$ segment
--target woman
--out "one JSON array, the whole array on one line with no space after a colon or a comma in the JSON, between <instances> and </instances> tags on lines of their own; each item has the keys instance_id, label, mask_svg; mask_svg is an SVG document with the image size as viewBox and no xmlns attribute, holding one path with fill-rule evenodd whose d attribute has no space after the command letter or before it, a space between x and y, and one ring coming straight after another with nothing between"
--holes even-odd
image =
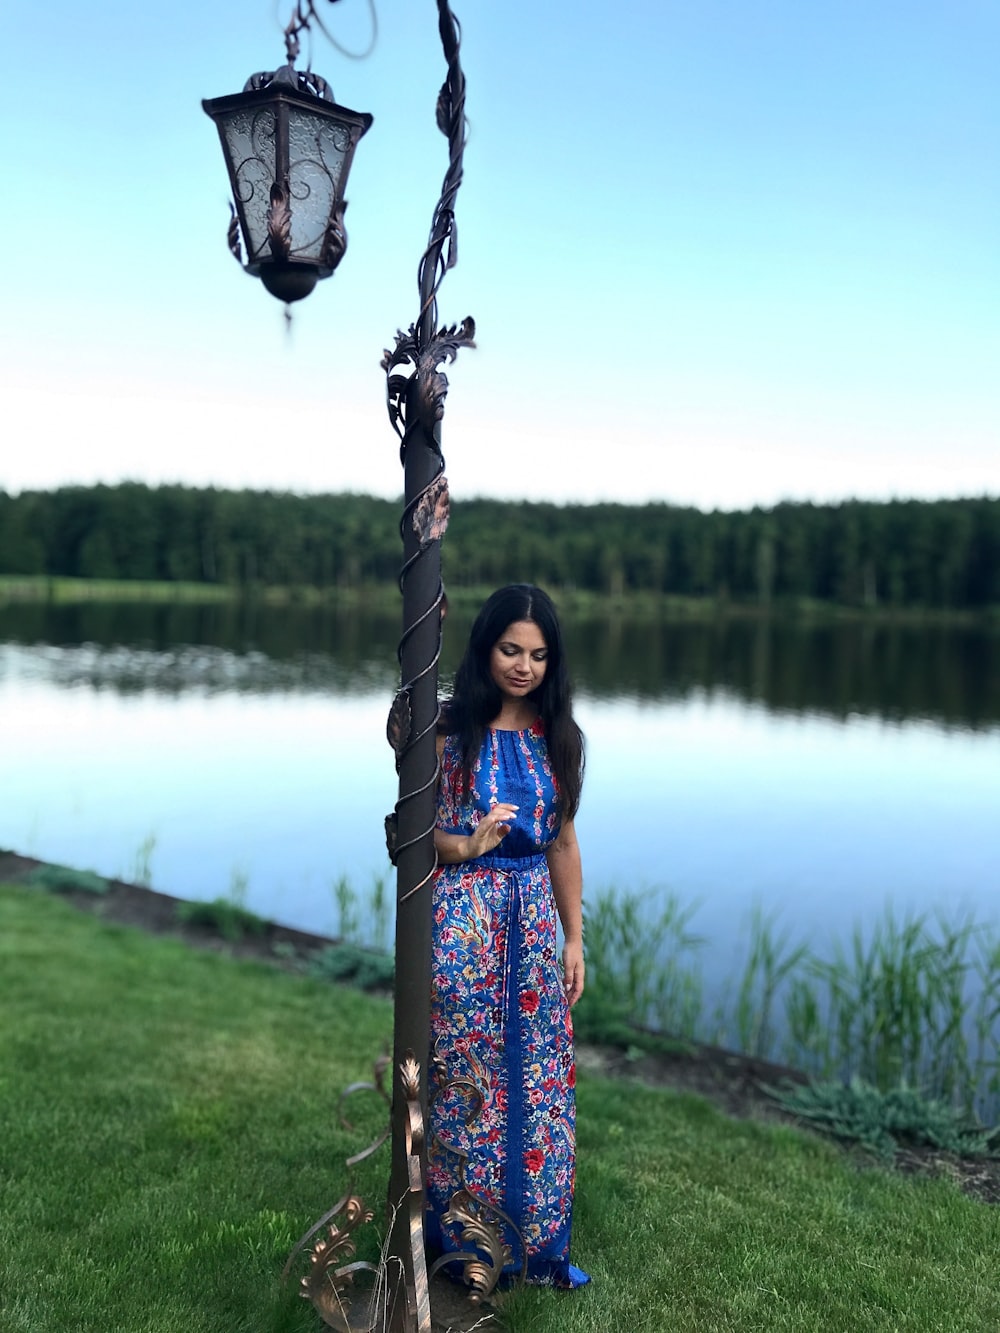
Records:
<instances>
[{"instance_id":1,"label":"woman","mask_svg":"<svg viewBox=\"0 0 1000 1333\"><path fill-rule=\"evenodd\" d=\"M570 1009L584 990L581 859L573 822L580 798L584 762L582 734L574 720L559 621L549 596L530 584L501 588L482 606L443 715L438 821L434 839L440 864L433 886L432 1046L443 1073L443 1089L434 1100L428 1175L428 1240L443 1252L463 1250L460 1225L446 1218L449 1202L461 1184L504 1216L503 1234L513 1256L504 1277L526 1272L528 1282L575 1288L590 1279L568 1262L575 1164L575 1070ZM556 911L563 929L562 973L557 962Z\"/></svg>"}]
</instances>

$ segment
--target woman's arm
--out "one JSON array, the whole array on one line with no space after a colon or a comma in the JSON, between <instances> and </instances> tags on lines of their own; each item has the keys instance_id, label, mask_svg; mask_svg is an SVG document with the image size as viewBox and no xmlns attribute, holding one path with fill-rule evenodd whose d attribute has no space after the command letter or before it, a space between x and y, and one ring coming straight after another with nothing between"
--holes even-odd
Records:
<instances>
[{"instance_id":1,"label":"woman's arm","mask_svg":"<svg viewBox=\"0 0 1000 1333\"><path fill-rule=\"evenodd\" d=\"M573 821L565 820L557 839L546 852L556 905L564 935L563 963L564 967L564 982L569 1005L573 1006L583 993L585 972L583 948L582 895L582 861Z\"/></svg>"}]
</instances>

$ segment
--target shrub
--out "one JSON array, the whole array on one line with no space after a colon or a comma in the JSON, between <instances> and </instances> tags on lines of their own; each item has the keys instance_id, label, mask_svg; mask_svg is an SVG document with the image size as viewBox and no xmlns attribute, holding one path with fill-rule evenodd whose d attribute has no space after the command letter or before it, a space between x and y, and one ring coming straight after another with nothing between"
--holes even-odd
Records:
<instances>
[{"instance_id":1,"label":"shrub","mask_svg":"<svg viewBox=\"0 0 1000 1333\"><path fill-rule=\"evenodd\" d=\"M366 991L391 989L394 982L394 960L391 955L372 952L364 949L353 943L340 943L326 948L314 955L309 964L309 974L322 979L350 983Z\"/></svg>"},{"instance_id":2,"label":"shrub","mask_svg":"<svg viewBox=\"0 0 1000 1333\"><path fill-rule=\"evenodd\" d=\"M91 871L76 870L70 867L52 864L39 866L28 875L26 881L29 885L57 892L82 892L98 895L106 894L110 888L107 879Z\"/></svg>"},{"instance_id":3,"label":"shrub","mask_svg":"<svg viewBox=\"0 0 1000 1333\"><path fill-rule=\"evenodd\" d=\"M774 1087L762 1084L764 1090L782 1106L814 1127L839 1139L860 1144L884 1160L891 1160L899 1148L906 1145L929 1145L962 1157L996 1156L996 1133L985 1130L961 1112L942 1102L929 1099L913 1088L903 1085L884 1092L856 1077L848 1085L815 1082L805 1085Z\"/></svg>"},{"instance_id":4,"label":"shrub","mask_svg":"<svg viewBox=\"0 0 1000 1333\"><path fill-rule=\"evenodd\" d=\"M265 935L268 924L261 916L228 898L218 897L208 901L188 901L179 903L176 910L177 917L183 924L201 926L215 930L227 940L231 942L239 941L247 935L260 936Z\"/></svg>"}]
</instances>

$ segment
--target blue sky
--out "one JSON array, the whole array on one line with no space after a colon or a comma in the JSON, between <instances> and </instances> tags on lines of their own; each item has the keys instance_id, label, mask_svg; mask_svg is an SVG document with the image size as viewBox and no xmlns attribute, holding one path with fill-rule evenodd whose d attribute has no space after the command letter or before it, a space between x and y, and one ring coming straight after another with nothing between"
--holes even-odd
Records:
<instances>
[{"instance_id":1,"label":"blue sky","mask_svg":"<svg viewBox=\"0 0 1000 1333\"><path fill-rule=\"evenodd\" d=\"M608 7L553 0L452 0L463 27L471 131L459 209L459 262L440 293L442 320L476 316L479 346L454 365L443 439L453 497L664 500L727 508L781 500L1000 493L1000 95L996 78L1000 8L993 0L639 0ZM225 247L229 192L215 131L199 100L239 90L249 73L281 64L288 6L257 0L175 0L159 7L112 0L85 9L59 0L6 14L8 103L0 385L8 428L0 459L0 489L134 479L397 494L402 480L385 410L380 352L417 313L416 270L447 158L432 112L443 72L433 0L376 0L381 32L370 59L349 61L317 35L311 61L346 105L375 115L348 184L350 249L339 271L296 309L290 336L279 304L239 270ZM330 29L350 47L367 43L368 0L342 0L322 11Z\"/></svg>"}]
</instances>

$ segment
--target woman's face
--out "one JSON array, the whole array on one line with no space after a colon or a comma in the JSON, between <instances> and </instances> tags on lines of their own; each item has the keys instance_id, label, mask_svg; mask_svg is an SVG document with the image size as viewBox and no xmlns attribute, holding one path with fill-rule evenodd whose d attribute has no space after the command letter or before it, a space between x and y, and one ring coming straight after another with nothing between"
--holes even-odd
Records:
<instances>
[{"instance_id":1,"label":"woman's face","mask_svg":"<svg viewBox=\"0 0 1000 1333\"><path fill-rule=\"evenodd\" d=\"M490 676L505 697L512 699L522 699L533 693L543 682L547 667L548 647L539 627L533 621L517 621L509 625L494 645L490 655Z\"/></svg>"}]
</instances>

